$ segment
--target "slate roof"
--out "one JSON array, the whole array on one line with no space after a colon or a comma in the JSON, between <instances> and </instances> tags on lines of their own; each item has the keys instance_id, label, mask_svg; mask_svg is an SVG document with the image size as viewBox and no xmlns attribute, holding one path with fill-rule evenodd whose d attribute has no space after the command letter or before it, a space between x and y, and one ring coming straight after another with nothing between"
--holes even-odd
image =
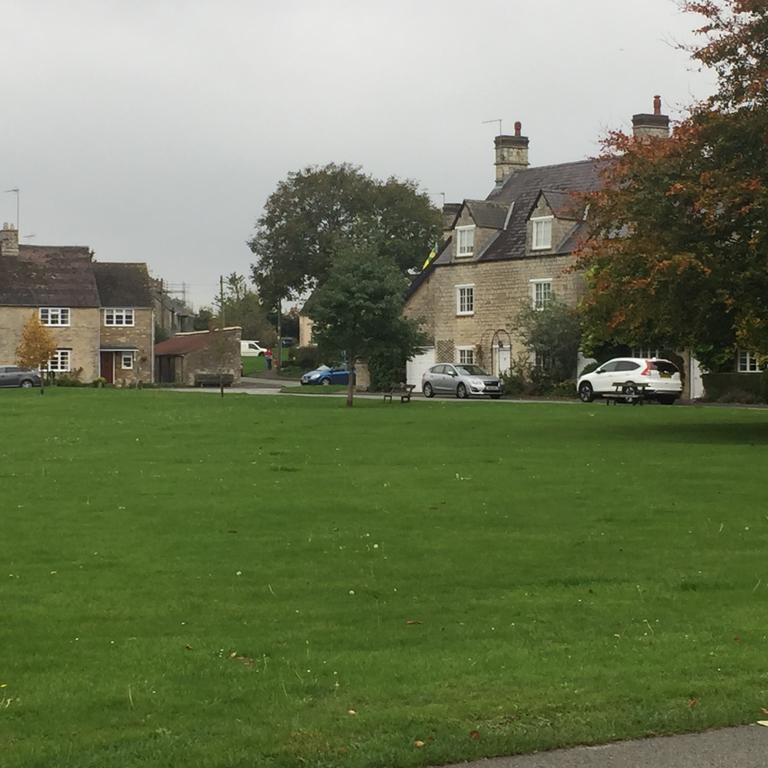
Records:
<instances>
[{"instance_id":1,"label":"slate roof","mask_svg":"<svg viewBox=\"0 0 768 768\"><path fill-rule=\"evenodd\" d=\"M194 331L192 332L180 333L173 336L156 344L154 350L156 355L184 355L191 352L204 349L210 345L214 337L211 331ZM231 331L240 330L240 326L228 326L223 329L225 333ZM231 339L231 334L226 336Z\"/></svg>"},{"instance_id":2,"label":"slate roof","mask_svg":"<svg viewBox=\"0 0 768 768\"><path fill-rule=\"evenodd\" d=\"M573 192L565 192L553 190L542 190L542 195L555 216L560 219L567 219L577 220L583 218L584 207L584 203L574 196Z\"/></svg>"},{"instance_id":3,"label":"slate roof","mask_svg":"<svg viewBox=\"0 0 768 768\"><path fill-rule=\"evenodd\" d=\"M63 247L19 245L19 257L0 256L0 305L13 306L30 306L99 307L99 296L92 266L90 248L78 246Z\"/></svg>"},{"instance_id":4,"label":"slate roof","mask_svg":"<svg viewBox=\"0 0 768 768\"><path fill-rule=\"evenodd\" d=\"M509 177L501 188L492 192L486 202L507 206L513 203L513 209L506 229L499 232L497 236L474 261L490 261L520 259L526 256L527 221L540 193L544 193L549 203L567 219L574 219L574 229L546 255L558 254L570 252L587 225L576 214L579 209L574 207L574 193L593 191L599 188L601 160L587 160L562 164L527 168L516 172ZM443 248L442 252L432 263L432 268L451 263L451 249ZM563 250L566 246L571 250Z\"/></svg>"},{"instance_id":5,"label":"slate roof","mask_svg":"<svg viewBox=\"0 0 768 768\"><path fill-rule=\"evenodd\" d=\"M177 334L167 339L157 343L155 346L155 355L183 355L198 350L206 348L209 344L211 339L209 331L198 331L200 332L185 333Z\"/></svg>"},{"instance_id":6,"label":"slate roof","mask_svg":"<svg viewBox=\"0 0 768 768\"><path fill-rule=\"evenodd\" d=\"M469 211L477 227L495 229L503 229L509 209L510 203L491 201L466 200L464 204Z\"/></svg>"},{"instance_id":7,"label":"slate roof","mask_svg":"<svg viewBox=\"0 0 768 768\"><path fill-rule=\"evenodd\" d=\"M93 269L102 306L109 307L152 307L151 284L146 264L142 263L125 263L93 262Z\"/></svg>"}]
</instances>

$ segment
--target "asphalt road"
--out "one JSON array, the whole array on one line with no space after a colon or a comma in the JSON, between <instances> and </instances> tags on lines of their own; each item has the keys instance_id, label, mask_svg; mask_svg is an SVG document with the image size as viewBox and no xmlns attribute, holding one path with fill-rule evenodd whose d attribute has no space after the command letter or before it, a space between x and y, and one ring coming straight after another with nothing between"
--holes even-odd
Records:
<instances>
[{"instance_id":1,"label":"asphalt road","mask_svg":"<svg viewBox=\"0 0 768 768\"><path fill-rule=\"evenodd\" d=\"M573 748L513 757L488 759L441 768L768 768L768 727L751 725L714 730L702 733L644 739L597 746Z\"/></svg>"}]
</instances>

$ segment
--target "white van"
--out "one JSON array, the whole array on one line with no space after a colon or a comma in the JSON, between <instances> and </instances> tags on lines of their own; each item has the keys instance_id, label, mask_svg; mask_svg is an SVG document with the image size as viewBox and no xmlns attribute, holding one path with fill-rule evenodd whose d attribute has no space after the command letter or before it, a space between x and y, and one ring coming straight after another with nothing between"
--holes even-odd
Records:
<instances>
[{"instance_id":1,"label":"white van","mask_svg":"<svg viewBox=\"0 0 768 768\"><path fill-rule=\"evenodd\" d=\"M260 345L258 341L254 340L241 340L241 356L260 356L265 355L266 349Z\"/></svg>"}]
</instances>

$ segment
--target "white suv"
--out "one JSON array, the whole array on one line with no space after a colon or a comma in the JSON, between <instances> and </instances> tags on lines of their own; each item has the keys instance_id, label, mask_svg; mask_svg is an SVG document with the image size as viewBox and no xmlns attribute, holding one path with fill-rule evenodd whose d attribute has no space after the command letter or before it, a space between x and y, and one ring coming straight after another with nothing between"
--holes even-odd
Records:
<instances>
[{"instance_id":1,"label":"white suv","mask_svg":"<svg viewBox=\"0 0 768 768\"><path fill-rule=\"evenodd\" d=\"M644 384L644 396L664 404L672 404L682 393L682 382L679 369L670 360L639 358L615 358L601 365L595 370L580 377L577 383L578 395L583 402L590 402L597 396L631 390L632 385Z\"/></svg>"}]
</instances>

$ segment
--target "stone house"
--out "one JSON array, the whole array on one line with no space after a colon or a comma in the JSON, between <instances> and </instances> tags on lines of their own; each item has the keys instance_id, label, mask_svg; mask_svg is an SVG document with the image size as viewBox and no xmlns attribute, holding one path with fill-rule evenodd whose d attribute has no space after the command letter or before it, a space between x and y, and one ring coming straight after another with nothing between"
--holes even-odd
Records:
<instances>
[{"instance_id":1,"label":"stone house","mask_svg":"<svg viewBox=\"0 0 768 768\"><path fill-rule=\"evenodd\" d=\"M475 363L498 375L508 371L512 362L522 357L535 366L547 365L545 359L530 359L514 323L523 306L543 307L554 297L574 307L585 291L582 275L569 269L574 263L574 253L588 225L588 209L578 195L599 188L601 160L587 160L537 167L529 165L529 138L522 135L520 122L515 124L515 134L495 137L495 186L485 200L467 200L446 208L450 218L439 255L410 284L404 314L420 320L430 343L407 366L407 381L419 387L423 370L438 362ZM660 111L660 99L655 98L653 113L633 115L633 129L636 136L668 137L670 119ZM693 387L702 387L698 367L686 359Z\"/></svg>"},{"instance_id":2,"label":"stone house","mask_svg":"<svg viewBox=\"0 0 768 768\"><path fill-rule=\"evenodd\" d=\"M18 245L18 230L6 224L0 232L0 364L14 364L23 326L34 313L56 338L57 350L47 367L54 375L69 374L88 382L102 376L108 381L118 383L149 382L153 380L153 346L154 324L147 265L95 262L90 248L77 246L42 246Z\"/></svg>"}]
</instances>

